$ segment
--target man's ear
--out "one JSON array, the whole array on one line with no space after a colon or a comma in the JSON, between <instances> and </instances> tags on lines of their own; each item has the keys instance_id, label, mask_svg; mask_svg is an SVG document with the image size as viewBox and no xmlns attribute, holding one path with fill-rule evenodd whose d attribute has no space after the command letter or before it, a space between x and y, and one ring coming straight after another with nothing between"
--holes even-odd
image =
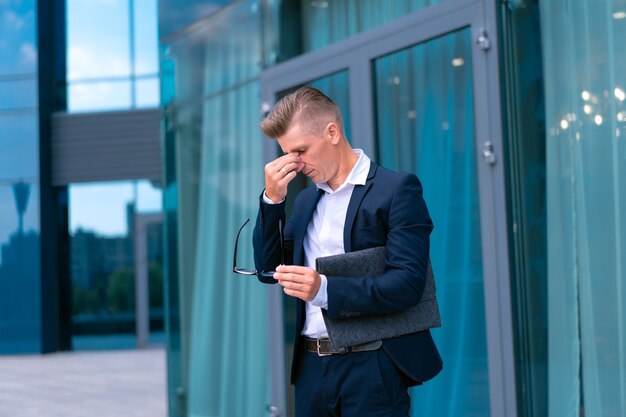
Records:
<instances>
[{"instance_id":1,"label":"man's ear","mask_svg":"<svg viewBox=\"0 0 626 417\"><path fill-rule=\"evenodd\" d=\"M328 136L331 141L333 145L337 145L340 142L341 136L339 129L336 123L334 122L329 122L326 127L325 131L325 135L329 135Z\"/></svg>"}]
</instances>

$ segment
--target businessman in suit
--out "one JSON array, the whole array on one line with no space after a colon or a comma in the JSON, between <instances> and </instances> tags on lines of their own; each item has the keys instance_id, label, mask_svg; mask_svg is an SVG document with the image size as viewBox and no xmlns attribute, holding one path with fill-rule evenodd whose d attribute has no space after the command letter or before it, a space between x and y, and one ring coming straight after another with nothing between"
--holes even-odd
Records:
<instances>
[{"instance_id":1,"label":"businessman in suit","mask_svg":"<svg viewBox=\"0 0 626 417\"><path fill-rule=\"evenodd\" d=\"M352 317L393 313L412 307L419 302L423 292L429 256L429 236L433 227L422 193L421 184L415 175L390 171L375 164L360 149L352 149L345 136L342 116L336 104L321 92L311 87L303 87L280 100L261 124L262 132L276 140L285 154L265 166L265 189L260 198L260 208L253 236L256 269L260 271L276 271L272 278L258 278L263 282L280 284L286 294L297 300L297 325L291 379L296 389L296 417L341 416L345 417L408 416L410 408L408 388L433 378L442 369L442 361L429 331L423 331L334 351L330 344L322 315L348 320ZM366 276L348 279L321 275L315 271L315 258L345 253L378 246L386 247L385 272L379 278ZM315 183L296 196L293 214L284 227L284 245L280 244L279 221L285 224L285 199L289 184L300 172ZM284 255L285 265L280 264Z\"/></svg>"}]
</instances>

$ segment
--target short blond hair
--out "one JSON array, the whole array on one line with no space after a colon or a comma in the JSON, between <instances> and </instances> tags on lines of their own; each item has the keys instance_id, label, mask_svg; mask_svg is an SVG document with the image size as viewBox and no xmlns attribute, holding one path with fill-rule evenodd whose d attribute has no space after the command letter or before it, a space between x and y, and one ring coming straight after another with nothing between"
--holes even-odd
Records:
<instances>
[{"instance_id":1,"label":"short blond hair","mask_svg":"<svg viewBox=\"0 0 626 417\"><path fill-rule=\"evenodd\" d=\"M262 122L260 126L263 133L269 137L273 138L277 138L285 134L289 128L296 124L300 125L306 133L321 136L323 130L329 122L336 122L340 130L341 136L345 138L342 114L335 102L316 88L305 86L287 95L277 102L272 110Z\"/></svg>"}]
</instances>

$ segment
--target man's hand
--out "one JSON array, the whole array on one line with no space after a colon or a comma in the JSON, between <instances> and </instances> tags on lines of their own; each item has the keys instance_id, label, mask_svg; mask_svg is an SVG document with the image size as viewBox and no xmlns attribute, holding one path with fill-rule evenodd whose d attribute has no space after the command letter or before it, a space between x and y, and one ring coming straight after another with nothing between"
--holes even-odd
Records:
<instances>
[{"instance_id":1,"label":"man's hand","mask_svg":"<svg viewBox=\"0 0 626 417\"><path fill-rule=\"evenodd\" d=\"M275 203L279 203L284 200L287 194L288 186L289 182L294 179L299 171L304 167L304 163L301 162L298 153L293 152L278 158L265 166L265 182L266 184L265 195Z\"/></svg>"},{"instance_id":2,"label":"man's hand","mask_svg":"<svg viewBox=\"0 0 626 417\"><path fill-rule=\"evenodd\" d=\"M288 295L299 298L305 301L312 301L316 296L321 284L321 279L318 273L314 269L306 267L290 265L281 265L276 268L274 276L278 283L284 287L284 292Z\"/></svg>"}]
</instances>

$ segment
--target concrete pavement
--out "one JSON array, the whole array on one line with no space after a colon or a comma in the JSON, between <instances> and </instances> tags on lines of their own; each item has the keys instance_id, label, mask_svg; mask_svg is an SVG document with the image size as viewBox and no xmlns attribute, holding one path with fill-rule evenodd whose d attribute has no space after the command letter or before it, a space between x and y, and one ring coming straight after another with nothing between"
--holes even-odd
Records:
<instances>
[{"instance_id":1,"label":"concrete pavement","mask_svg":"<svg viewBox=\"0 0 626 417\"><path fill-rule=\"evenodd\" d=\"M0 356L0 417L166 417L166 389L165 352L161 347L143 350L127 350L117 351L67 352L44 355Z\"/></svg>"}]
</instances>

